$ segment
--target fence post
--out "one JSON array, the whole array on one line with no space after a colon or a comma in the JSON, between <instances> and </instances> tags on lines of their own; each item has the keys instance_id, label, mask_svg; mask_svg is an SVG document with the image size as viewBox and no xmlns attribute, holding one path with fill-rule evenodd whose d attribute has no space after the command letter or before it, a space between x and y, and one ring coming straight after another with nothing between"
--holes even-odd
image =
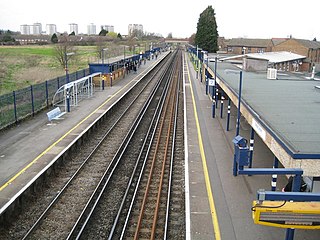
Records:
<instances>
[{"instance_id":1,"label":"fence post","mask_svg":"<svg viewBox=\"0 0 320 240\"><path fill-rule=\"evenodd\" d=\"M32 112L32 116L34 116L34 100L33 91L33 87L31 84L30 88L31 98Z\"/></svg>"},{"instance_id":2,"label":"fence post","mask_svg":"<svg viewBox=\"0 0 320 240\"><path fill-rule=\"evenodd\" d=\"M47 79L45 83L46 89L46 99L47 107L49 107L49 97L48 86L48 82Z\"/></svg>"},{"instance_id":3,"label":"fence post","mask_svg":"<svg viewBox=\"0 0 320 240\"><path fill-rule=\"evenodd\" d=\"M16 99L16 95L15 91L13 91L14 105L14 110L15 122L16 124L18 120L17 117L17 112Z\"/></svg>"}]
</instances>

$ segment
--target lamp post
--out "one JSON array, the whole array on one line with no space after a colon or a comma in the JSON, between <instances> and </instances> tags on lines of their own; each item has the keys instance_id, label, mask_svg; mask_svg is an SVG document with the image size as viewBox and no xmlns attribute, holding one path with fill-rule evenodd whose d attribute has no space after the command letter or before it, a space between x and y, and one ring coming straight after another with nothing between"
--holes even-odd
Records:
<instances>
[{"instance_id":1,"label":"lamp post","mask_svg":"<svg viewBox=\"0 0 320 240\"><path fill-rule=\"evenodd\" d=\"M239 88L238 99L238 108L237 113L236 130L236 136L238 136L240 131L240 117L241 113L240 110L241 102L242 84L242 71L230 70L229 71L227 68L226 73L233 73L240 74ZM236 176L237 176L237 168L236 155L234 154L233 171L233 175Z\"/></svg>"},{"instance_id":2,"label":"lamp post","mask_svg":"<svg viewBox=\"0 0 320 240\"><path fill-rule=\"evenodd\" d=\"M108 48L103 48L105 49L101 49L101 52L102 64L104 64L104 52L108 50Z\"/></svg>"},{"instance_id":3,"label":"lamp post","mask_svg":"<svg viewBox=\"0 0 320 240\"><path fill-rule=\"evenodd\" d=\"M70 83L69 82L68 65L68 56L74 55L76 53L72 52L68 53L65 51L65 64L66 80L66 84ZM67 112L70 112L70 98L69 87L67 87L66 90L66 98Z\"/></svg>"},{"instance_id":4,"label":"lamp post","mask_svg":"<svg viewBox=\"0 0 320 240\"><path fill-rule=\"evenodd\" d=\"M67 53L65 50L65 65L66 79L66 83L69 83L69 79L68 68L68 56L71 56L75 54L74 52Z\"/></svg>"}]
</instances>

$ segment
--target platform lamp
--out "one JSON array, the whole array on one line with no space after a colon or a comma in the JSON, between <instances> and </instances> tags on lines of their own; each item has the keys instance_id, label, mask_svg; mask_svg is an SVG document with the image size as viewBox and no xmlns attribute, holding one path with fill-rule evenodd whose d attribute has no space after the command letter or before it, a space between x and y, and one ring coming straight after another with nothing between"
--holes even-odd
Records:
<instances>
[{"instance_id":1,"label":"platform lamp","mask_svg":"<svg viewBox=\"0 0 320 240\"><path fill-rule=\"evenodd\" d=\"M69 79L68 68L68 56L71 56L75 54L74 52L70 52L70 53L65 52L65 65L66 79L66 83L69 83Z\"/></svg>"},{"instance_id":2,"label":"platform lamp","mask_svg":"<svg viewBox=\"0 0 320 240\"><path fill-rule=\"evenodd\" d=\"M103 48L105 49L101 49L101 52L102 64L104 64L104 52L109 50L107 49L109 48Z\"/></svg>"},{"instance_id":3,"label":"platform lamp","mask_svg":"<svg viewBox=\"0 0 320 240\"><path fill-rule=\"evenodd\" d=\"M65 64L66 80L66 84L70 83L69 82L68 63L68 56L71 56L75 54L74 52L70 52L70 53L65 52ZM67 108L67 112L70 112L70 98L69 87L67 87L66 90L66 100Z\"/></svg>"},{"instance_id":4,"label":"platform lamp","mask_svg":"<svg viewBox=\"0 0 320 240\"><path fill-rule=\"evenodd\" d=\"M237 113L236 130L236 136L238 136L240 131L240 118L241 114L240 110L241 102L242 84L242 75L243 75L242 71L240 71L227 69L224 71L228 74L229 73L240 74L239 88L238 99L238 108ZM237 176L237 167L236 156L234 153L233 171L233 175L236 176Z\"/></svg>"}]
</instances>

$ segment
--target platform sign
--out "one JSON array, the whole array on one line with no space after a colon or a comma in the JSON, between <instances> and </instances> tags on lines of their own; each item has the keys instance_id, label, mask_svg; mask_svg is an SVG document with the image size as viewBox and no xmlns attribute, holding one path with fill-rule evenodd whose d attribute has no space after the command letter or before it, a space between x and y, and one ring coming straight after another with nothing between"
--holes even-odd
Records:
<instances>
[{"instance_id":1,"label":"platform sign","mask_svg":"<svg viewBox=\"0 0 320 240\"><path fill-rule=\"evenodd\" d=\"M266 132L258 122L253 118L252 121L252 126L253 128L264 141L266 140Z\"/></svg>"},{"instance_id":2,"label":"platform sign","mask_svg":"<svg viewBox=\"0 0 320 240\"><path fill-rule=\"evenodd\" d=\"M213 79L209 79L209 86L214 86L215 84L215 80Z\"/></svg>"},{"instance_id":3,"label":"platform sign","mask_svg":"<svg viewBox=\"0 0 320 240\"><path fill-rule=\"evenodd\" d=\"M252 213L253 219L255 224L283 228L311 229L320 229L320 202L295 202L273 201L265 201L261 204L255 201L253 202Z\"/></svg>"}]
</instances>

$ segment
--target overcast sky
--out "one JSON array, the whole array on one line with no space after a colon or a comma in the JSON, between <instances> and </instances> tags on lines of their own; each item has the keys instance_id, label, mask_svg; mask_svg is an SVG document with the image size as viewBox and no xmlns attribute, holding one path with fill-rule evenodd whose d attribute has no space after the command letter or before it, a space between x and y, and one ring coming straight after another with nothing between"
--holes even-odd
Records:
<instances>
[{"instance_id":1,"label":"overcast sky","mask_svg":"<svg viewBox=\"0 0 320 240\"><path fill-rule=\"evenodd\" d=\"M9 29L15 31L20 31L20 25L40 22L45 31L46 24L56 24L58 32L69 31L69 23L77 23L79 27L79 33L87 33L87 24L94 23L97 27L97 33L102 25L113 25L116 33L127 34L128 30L128 24L132 23L143 24L144 31L158 33L166 37L171 31L174 37L188 37L195 32L200 13L211 4L215 10L219 36L223 36L227 38L238 37L258 38L287 37L291 35L295 38L308 39L312 40L315 36L320 41L320 20L318 12L320 4L319 0L306 0L302 1L294 0L211 0L162 0L158 1L146 0L91 0L87 1L63 0L0 0L0 29Z\"/></svg>"}]
</instances>

